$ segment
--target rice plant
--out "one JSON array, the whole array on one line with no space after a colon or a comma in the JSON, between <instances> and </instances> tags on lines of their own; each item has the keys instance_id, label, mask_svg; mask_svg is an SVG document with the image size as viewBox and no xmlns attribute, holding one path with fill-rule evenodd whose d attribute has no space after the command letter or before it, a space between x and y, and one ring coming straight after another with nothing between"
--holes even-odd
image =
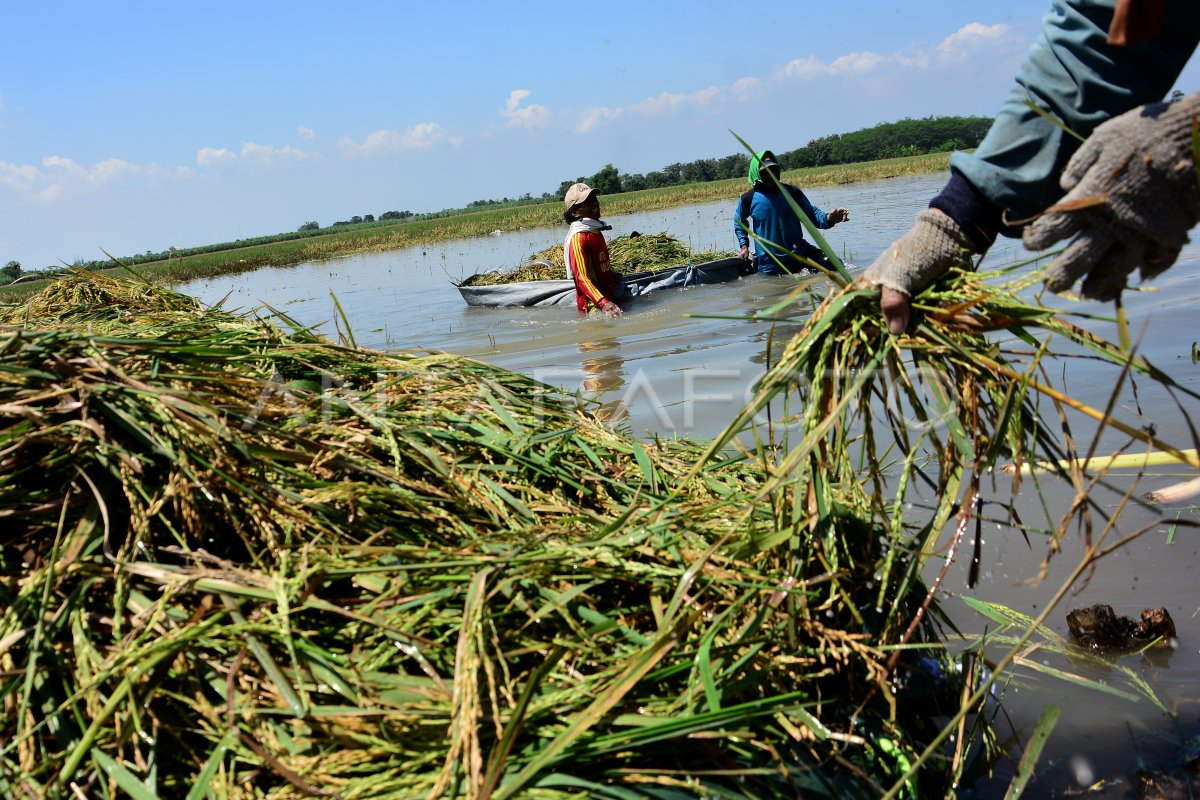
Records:
<instances>
[{"instance_id":1,"label":"rice plant","mask_svg":"<svg viewBox=\"0 0 1200 800\"><path fill-rule=\"evenodd\" d=\"M936 735L927 704L955 696L952 680L922 691L920 702L898 702L888 668L893 626L874 610L877 593L914 615L922 597L913 580L874 579L883 541L835 487L828 529L814 537L808 515L754 499L775 478L757 462L729 453L699 463L702 445L685 441L645 443L603 425L573 399L516 374L451 356L388 355L336 346L282 317L244 320L144 284L81 274L9 313L0 340L0 698L0 791L9 796L394 797L871 796ZM949 775L933 770L919 780L940 788ZM925 624L911 641L938 647Z\"/></svg>"}]
</instances>

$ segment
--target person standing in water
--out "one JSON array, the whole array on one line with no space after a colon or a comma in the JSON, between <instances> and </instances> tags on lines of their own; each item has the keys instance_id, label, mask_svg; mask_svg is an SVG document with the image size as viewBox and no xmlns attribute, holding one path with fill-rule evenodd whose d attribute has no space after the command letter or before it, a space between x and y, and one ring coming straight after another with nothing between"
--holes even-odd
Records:
<instances>
[{"instance_id":1,"label":"person standing in water","mask_svg":"<svg viewBox=\"0 0 1200 800\"><path fill-rule=\"evenodd\" d=\"M772 150L762 150L751 159L748 172L748 181L752 188L739 197L734 218L734 232L740 247L740 257L763 275L778 275L815 272L809 261L831 270L832 265L822 251L804 238L804 227L788 200L789 195L800 209L818 229L827 229L850 218L846 208L835 208L826 212L814 206L800 188L781 182L781 169ZM749 239L752 224L756 240L754 261L750 260Z\"/></svg>"},{"instance_id":2,"label":"person standing in water","mask_svg":"<svg viewBox=\"0 0 1200 800\"><path fill-rule=\"evenodd\" d=\"M603 232L612 228L600 221L601 214L597 191L584 183L575 183L566 192L564 218L570 225L564 244L564 257L568 273L575 285L577 309L585 314L597 310L607 317L622 316L623 310L613 301L622 283L611 267L609 252Z\"/></svg>"}]
</instances>

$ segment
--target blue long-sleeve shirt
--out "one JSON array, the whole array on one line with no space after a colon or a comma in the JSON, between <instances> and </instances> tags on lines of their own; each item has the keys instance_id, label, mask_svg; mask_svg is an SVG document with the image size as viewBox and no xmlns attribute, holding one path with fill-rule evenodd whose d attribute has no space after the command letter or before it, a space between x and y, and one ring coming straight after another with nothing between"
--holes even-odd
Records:
<instances>
[{"instance_id":1,"label":"blue long-sleeve shirt","mask_svg":"<svg viewBox=\"0 0 1200 800\"><path fill-rule=\"evenodd\" d=\"M816 248L805 240L803 226L782 191L764 191L756 187L739 198L734 217L734 232L741 247L749 244L748 229L752 228L757 238L755 245L755 262L761 274L783 274L771 254L787 265L791 252L808 257ZM813 205L799 188L788 184L783 184L784 190L790 193L802 212L821 230L833 227L823 210Z\"/></svg>"}]
</instances>

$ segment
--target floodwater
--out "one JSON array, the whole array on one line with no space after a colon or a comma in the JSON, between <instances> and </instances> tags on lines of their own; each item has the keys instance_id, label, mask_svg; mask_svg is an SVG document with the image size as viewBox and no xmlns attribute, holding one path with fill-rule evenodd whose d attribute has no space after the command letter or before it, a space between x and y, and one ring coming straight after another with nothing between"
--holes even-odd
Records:
<instances>
[{"instance_id":1,"label":"floodwater","mask_svg":"<svg viewBox=\"0 0 1200 800\"><path fill-rule=\"evenodd\" d=\"M226 308L250 310L265 304L336 339L343 332L331 293L336 294L357 345L386 350L436 350L471 356L601 400L610 414L637 435L710 437L718 434L743 406L754 382L799 326L748 321L748 316L781 300L796 285L792 278L747 278L731 284L694 287L630 302L620 319L580 318L573 308L468 309L451 282L479 271L512 267L563 238L565 227L518 232L198 281L179 287L210 305L224 299ZM1066 709L1046 749L1028 796L1059 796L1105 779L1120 797L1138 767L1166 769L1177 766L1190 742L1192 758L1200 740L1200 599L1196 588L1200 548L1200 512L1194 500L1157 508L1130 503L1104 541L1112 543L1141 530L1141 535L1102 557L1046 620L1049 629L1066 636L1066 610L1103 602L1134 618L1144 607L1166 607L1178 629L1178 646L1167 659L1122 658L1117 663L1151 687L1170 715L1151 703L1075 686L1037 671L1038 666L1083 673L1092 679L1123 687L1119 674L1082 666L1032 646L1022 654L1030 665L1004 691L1003 704L1015 727L1014 740L1026 742L1045 705L1053 703ZM996 627L964 605L963 595L999 603L1033 617L1042 612L1082 558L1086 533L1073 527L1040 580L1037 573L1049 550L1045 536L1021 534L985 503L980 551L981 583L972 589L966 584L973 529L940 585L942 605L962 631L976 634ZM1200 393L1200 368L1193 359L1200 305L1200 246L1188 245L1176 266L1152 283L1155 291L1127 293L1126 307L1139 352L1189 390ZM849 207L851 220L824 233L845 260L865 266L908 226L945 178L934 174L809 191L819 208ZM697 249L734 249L731 201L610 218L610 236L667 231ZM1200 403L1177 391L1174 398L1146 378L1124 384L1115 397L1114 415L1136 427L1153 426L1159 438L1179 448L1195 447L1187 415L1200 419ZM1053 382L1073 396L1103 409L1116 385L1116 370L1082 358L1054 366ZM1045 481L1039 495L1027 479L1016 507L1030 528L1052 529L1071 507L1074 490ZM1111 475L1108 488L1090 493L1102 512L1113 515L1136 476ZM1196 476L1177 466L1152 468L1135 484L1136 495ZM1001 239L984 262L994 268L1028 258L1017 242ZM971 793L979 797L1002 797L1012 770L1004 770ZM1112 306L1043 297L1068 309L1108 315ZM1080 323L1109 340L1118 338L1113 322L1097 318ZM1072 433L1085 451L1095 429L1072 417ZM1106 432L1096 453L1109 453L1127 444L1123 437ZM983 498L1006 499L1011 479L998 477ZM933 557L926 577L932 582L944 559ZM1097 517L1093 538L1104 532L1103 519Z\"/></svg>"}]
</instances>

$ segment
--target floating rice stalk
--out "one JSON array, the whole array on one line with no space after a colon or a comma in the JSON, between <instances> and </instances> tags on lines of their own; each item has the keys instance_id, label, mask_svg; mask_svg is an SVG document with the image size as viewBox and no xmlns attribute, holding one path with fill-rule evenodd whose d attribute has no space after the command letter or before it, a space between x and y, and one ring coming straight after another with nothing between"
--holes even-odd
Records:
<instances>
[{"instance_id":1,"label":"floating rice stalk","mask_svg":"<svg viewBox=\"0 0 1200 800\"><path fill-rule=\"evenodd\" d=\"M1052 464L1027 462L1018 467L1012 464L1007 464L1002 467L1006 473L1028 475L1035 471L1067 470L1074 466L1085 471L1106 471L1111 469L1140 468L1186 463L1199 458L1196 449L1192 448L1172 452L1152 451L1148 452L1115 454L1071 461L1062 461Z\"/></svg>"},{"instance_id":2,"label":"floating rice stalk","mask_svg":"<svg viewBox=\"0 0 1200 800\"><path fill-rule=\"evenodd\" d=\"M1167 487L1147 493L1147 499L1154 502L1167 503L1178 503L1200 494L1200 477L1177 483Z\"/></svg>"},{"instance_id":3,"label":"floating rice stalk","mask_svg":"<svg viewBox=\"0 0 1200 800\"><path fill-rule=\"evenodd\" d=\"M1062 707L1048 704L1044 710L1022 754L1017 771L1005 795L1005 800L1015 800L1021 796L1032 776L1040 754L1052 731L1062 714Z\"/></svg>"}]
</instances>

